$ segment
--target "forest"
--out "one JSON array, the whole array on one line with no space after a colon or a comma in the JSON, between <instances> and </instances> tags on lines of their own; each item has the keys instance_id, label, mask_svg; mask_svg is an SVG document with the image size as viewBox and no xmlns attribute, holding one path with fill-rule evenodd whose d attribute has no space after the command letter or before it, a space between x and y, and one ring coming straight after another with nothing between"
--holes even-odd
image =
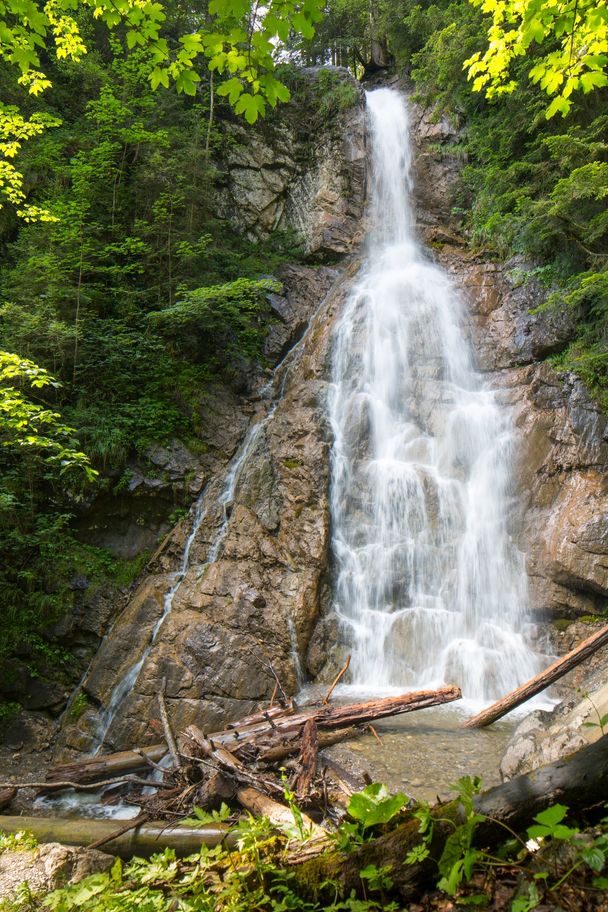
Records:
<instances>
[{"instance_id":1,"label":"forest","mask_svg":"<svg viewBox=\"0 0 608 912\"><path fill-rule=\"evenodd\" d=\"M506 264L513 286L542 288L541 309L572 328L545 358L561 379L576 376L602 411L608 414L608 11L605 0L549 0L273 0L265 5L242 0L53 1L9 0L0 13L0 557L0 731L19 716L24 683L53 677L72 690L83 672L83 657L75 652L63 624L86 591L113 600L132 592L154 550L120 558L83 532L96 503L120 499L133 482L133 463L149 465L154 449L180 441L193 455L204 456L200 412L210 390L225 388L237 395L249 393L252 376L270 372L264 344L277 318L270 303L282 291L281 270L294 263L320 270L338 261L327 253L307 255L301 237L283 229L257 241L225 217L225 152L244 131L279 132L282 124L310 118L312 145L316 126L337 120L359 97L340 74L347 70L365 88L398 76L433 122L450 124L450 138L434 151L458 165L450 228L473 255ZM375 856L361 875L372 898L330 899L325 880L316 894L273 865L270 830L252 822L241 847L249 876L232 880L215 906L208 873L222 853L179 869L169 851L149 872L132 863L124 882L120 861L89 896L59 896L55 910L135 908L114 895L118 884L136 885L149 909L393 909L390 876ZM467 819L454 826L453 859L444 858L443 888L454 894L479 862L489 875L496 858L472 848L478 818L471 783L459 782ZM536 826L570 847L575 864L600 873L607 850L604 825L584 849L558 815L540 808ZM364 860L366 840L399 814L372 791L368 809L340 838ZM176 487L161 519L165 532L184 517L193 500L188 489ZM409 861L422 863L431 849L433 826L428 808L418 816L427 833ZM540 897L533 880L513 912L528 912ZM500 858L517 867L524 857L510 845ZM174 880L185 899L164 903ZM483 904L471 887L466 905ZM199 875L199 898L188 892ZM296 800L285 785L288 806Z\"/></svg>"},{"instance_id":2,"label":"forest","mask_svg":"<svg viewBox=\"0 0 608 912\"><path fill-rule=\"evenodd\" d=\"M256 361L268 323L268 278L280 263L301 257L295 238L279 236L264 248L240 237L216 211L222 176L215 163L227 120L249 113L238 106L242 90L235 66L202 61L179 72L197 81L186 86L157 74L159 63L122 25L111 31L82 8L76 18L89 53L77 58L43 49L50 88L32 95L17 74L8 48L2 63L4 167L20 166L27 206L9 195L10 178L3 177L0 331L3 406L0 546L3 674L10 694L11 657L19 653L34 668L49 661L69 662L69 655L45 634L70 604L70 583L78 573L96 579L137 574L137 567L118 567L109 555L79 541L72 521L100 491L121 491L128 454L175 437L196 442L196 401L211 378L239 384L247 362ZM395 72L409 75L416 96L459 128L451 148L442 150L464 162L454 213L469 246L512 261L522 283L532 275L550 292L543 307L569 311L577 319L574 339L549 357L559 371L575 371L606 408L606 294L608 160L606 143L605 8L597 7L597 49L575 90L530 75L547 62L559 74L564 40L547 22L532 21L537 32L509 62L510 88L472 87L465 62L484 51L494 9L508 10L508 4L339 1L329 4L321 21L285 22L275 73L282 88L260 105L279 119L300 65L338 64L362 77L378 46ZM165 27L173 42L208 13L169 3ZM562 33L584 43L587 7L577 6L572 27L562 23ZM565 105L547 119L548 104L557 97ZM16 160L10 144L24 144Z\"/></svg>"}]
</instances>

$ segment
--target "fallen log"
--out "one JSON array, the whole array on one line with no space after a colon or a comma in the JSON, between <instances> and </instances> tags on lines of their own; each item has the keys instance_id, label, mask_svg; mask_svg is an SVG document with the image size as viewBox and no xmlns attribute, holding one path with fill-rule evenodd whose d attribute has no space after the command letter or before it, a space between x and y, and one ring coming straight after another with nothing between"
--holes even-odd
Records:
<instances>
[{"instance_id":1,"label":"fallen log","mask_svg":"<svg viewBox=\"0 0 608 912\"><path fill-rule=\"evenodd\" d=\"M49 783L67 780L74 782L93 782L115 774L139 769L147 765L146 758L156 763L168 753L167 743L159 743L140 749L122 751L55 766L48 771L45 778ZM208 735L217 744L229 743L233 745L243 739L251 738L254 734L271 732L274 718L294 714L293 704L291 700L286 707L274 707L251 715L237 722L230 723L225 730Z\"/></svg>"},{"instance_id":2,"label":"fallen log","mask_svg":"<svg viewBox=\"0 0 608 912\"><path fill-rule=\"evenodd\" d=\"M464 723L464 727L473 728L484 727L499 719L511 710L522 704L557 680L593 654L608 642L608 626L605 626L584 641L577 647L555 662L542 672Z\"/></svg>"},{"instance_id":3,"label":"fallen log","mask_svg":"<svg viewBox=\"0 0 608 912\"><path fill-rule=\"evenodd\" d=\"M85 783L108 778L121 773L143 768L146 764L146 757L155 762L160 761L167 753L167 744L156 744L137 751L129 750L59 765L52 768L48 771L45 777L48 783L67 780L73 782Z\"/></svg>"},{"instance_id":4,"label":"fallen log","mask_svg":"<svg viewBox=\"0 0 608 912\"><path fill-rule=\"evenodd\" d=\"M17 789L13 787L6 788L0 789L0 811L4 810L5 808L9 806L17 794Z\"/></svg>"},{"instance_id":5,"label":"fallen log","mask_svg":"<svg viewBox=\"0 0 608 912\"><path fill-rule=\"evenodd\" d=\"M362 894L361 871L369 865L386 867L401 901L408 902L414 899L428 883L437 880L437 863L446 840L454 831L454 825L463 822L463 812L459 800L435 806L431 811L434 821L433 838L430 855L424 861L408 865L402 862L409 851L421 843L418 820L411 817L388 833L347 854L332 851L301 863L296 853L291 860L294 882L304 896L317 900L328 899L335 901L337 884L339 897L349 896L352 891ZM477 846L490 848L504 841L508 835L504 825L520 832L540 811L558 802L576 811L592 807L603 801L608 793L608 736L603 736L600 740L571 756L514 779L480 794L475 800L475 811L486 818L477 826L475 840ZM332 887L325 897L326 886L329 882Z\"/></svg>"},{"instance_id":6,"label":"fallen log","mask_svg":"<svg viewBox=\"0 0 608 912\"><path fill-rule=\"evenodd\" d=\"M280 828L296 829L296 821L292 812L288 807L270 798L258 790L251 788L242 788L237 791L236 796L242 806L256 816L268 818L272 824ZM328 833L324 828L315 823L305 813L300 812L301 822L304 829L312 837L321 840L324 844L328 844ZM321 841L318 847L321 848Z\"/></svg>"},{"instance_id":7,"label":"fallen log","mask_svg":"<svg viewBox=\"0 0 608 912\"><path fill-rule=\"evenodd\" d=\"M263 734L273 739L290 733L301 732L308 719L313 719L319 729L337 729L348 726L365 724L378 719L414 711L436 705L452 702L461 698L461 690L456 686L449 686L433 691L421 691L344 705L331 705L315 704L289 716L276 719L272 731L265 730ZM251 743L260 739L259 732L252 732L244 737Z\"/></svg>"},{"instance_id":8,"label":"fallen log","mask_svg":"<svg viewBox=\"0 0 608 912\"><path fill-rule=\"evenodd\" d=\"M303 730L300 756L299 760L300 770L297 777L295 789L297 797L301 799L307 796L315 776L317 763L318 749L318 739L316 722L314 718L308 720L305 724Z\"/></svg>"},{"instance_id":9,"label":"fallen log","mask_svg":"<svg viewBox=\"0 0 608 912\"><path fill-rule=\"evenodd\" d=\"M278 716L288 715L294 713L294 704L292 700L289 700L286 706L272 706L267 709L258 712L245 717L237 721L226 724L226 731L238 729L267 721Z\"/></svg>"},{"instance_id":10,"label":"fallen log","mask_svg":"<svg viewBox=\"0 0 608 912\"><path fill-rule=\"evenodd\" d=\"M231 849L236 844L237 836L231 831L229 826L221 823L197 826L189 826L169 824L165 821L146 823L117 836L117 822L110 820L72 819L15 816L0 816L0 832L13 833L25 830L31 832L40 843L57 842L69 845L86 846L90 844L100 844L104 840L103 851L129 859L134 855L147 857L168 847L173 848L178 856L186 856L197 852L203 844L212 847L223 843ZM108 842L106 837L113 837Z\"/></svg>"}]
</instances>

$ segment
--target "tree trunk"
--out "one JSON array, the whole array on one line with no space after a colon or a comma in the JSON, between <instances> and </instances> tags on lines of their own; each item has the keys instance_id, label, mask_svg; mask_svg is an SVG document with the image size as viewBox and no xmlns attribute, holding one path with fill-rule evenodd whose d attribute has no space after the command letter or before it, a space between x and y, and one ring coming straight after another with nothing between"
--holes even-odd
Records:
<instances>
[{"instance_id":1,"label":"tree trunk","mask_svg":"<svg viewBox=\"0 0 608 912\"><path fill-rule=\"evenodd\" d=\"M490 847L504 841L507 835L503 825L519 830L529 824L534 816L557 801L577 810L595 805L608 794L608 735L570 757L546 766L482 793L475 800L476 812L488 818L476 829L476 845ZM395 889L403 902L414 899L425 885L437 878L436 862L440 857L446 839L454 830L449 821L457 823L463 820L461 804L456 800L431 809L435 821L431 855L421 863L407 865L402 862L409 850L421 843L418 820L410 818L388 833L347 855L332 851L298 865L296 857L293 870L295 882L307 897L324 899L324 883L331 882L331 897L335 896L333 883L338 884L341 896L348 896L352 890L361 893L362 883L359 872L368 865L389 866Z\"/></svg>"},{"instance_id":2,"label":"tree trunk","mask_svg":"<svg viewBox=\"0 0 608 912\"><path fill-rule=\"evenodd\" d=\"M230 832L228 825L219 823L192 827L168 824L165 820L141 825L103 844L103 851L126 858L136 855L147 857L168 847L173 848L178 856L185 856L198 852L202 844L212 847L225 841L227 846L232 847L236 844L236 836ZM86 846L100 841L116 833L120 823L114 820L70 819L16 816L0 816L0 830L10 834L25 830L33 833L39 842L58 842L68 845Z\"/></svg>"},{"instance_id":3,"label":"tree trunk","mask_svg":"<svg viewBox=\"0 0 608 912\"><path fill-rule=\"evenodd\" d=\"M485 727L503 716L512 709L522 704L557 680L593 654L608 642L608 625L597 631L565 656L559 659L544 671L516 689L467 721L463 726L471 728Z\"/></svg>"},{"instance_id":4,"label":"tree trunk","mask_svg":"<svg viewBox=\"0 0 608 912\"><path fill-rule=\"evenodd\" d=\"M161 760L167 752L167 744L155 744L138 751L129 750L60 765L52 768L48 771L45 777L49 783L60 781L69 781L85 783L108 778L116 775L145 767L146 761L142 753L152 761L157 762Z\"/></svg>"},{"instance_id":5,"label":"tree trunk","mask_svg":"<svg viewBox=\"0 0 608 912\"><path fill-rule=\"evenodd\" d=\"M237 798L241 805L256 816L268 818L273 825L282 828L286 826L292 828L296 828L296 821L292 812L288 807L270 798L258 790L251 788L242 788L237 791ZM310 817L300 811L303 827L316 839L320 839L325 845L328 840L328 833L320 826L314 823ZM319 848L321 848L321 842L319 842Z\"/></svg>"}]
</instances>

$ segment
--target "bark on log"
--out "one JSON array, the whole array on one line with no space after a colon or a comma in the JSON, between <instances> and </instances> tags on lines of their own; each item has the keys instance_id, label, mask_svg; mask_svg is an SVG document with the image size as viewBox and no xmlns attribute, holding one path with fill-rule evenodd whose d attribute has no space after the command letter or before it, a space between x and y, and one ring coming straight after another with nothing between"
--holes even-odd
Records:
<instances>
[{"instance_id":1,"label":"bark on log","mask_svg":"<svg viewBox=\"0 0 608 912\"><path fill-rule=\"evenodd\" d=\"M308 793L316 773L316 769L318 752L318 745L317 726L314 718L308 720L304 725L301 744L301 751L299 760L301 768L296 780L296 786L295 790L298 798L304 798Z\"/></svg>"},{"instance_id":2,"label":"bark on log","mask_svg":"<svg viewBox=\"0 0 608 912\"><path fill-rule=\"evenodd\" d=\"M243 788L238 790L236 796L241 805L256 816L267 817L273 825L282 828L294 828L296 824L292 811L284 805L270 798L258 790L251 788ZM319 840L318 846L321 851L322 844L328 844L328 834L326 830L312 821L306 814L301 813L304 828L309 831L312 837Z\"/></svg>"},{"instance_id":3,"label":"bark on log","mask_svg":"<svg viewBox=\"0 0 608 912\"><path fill-rule=\"evenodd\" d=\"M13 787L9 787L0 790L0 811L1 811L8 807L17 794L17 789Z\"/></svg>"},{"instance_id":4,"label":"bark on log","mask_svg":"<svg viewBox=\"0 0 608 912\"><path fill-rule=\"evenodd\" d=\"M125 833L104 844L103 851L126 858L136 855L147 857L168 847L173 848L179 856L186 856L197 852L203 843L211 847L224 842L230 848L236 844L236 837L225 823L191 827L169 824L165 821L147 823ZM87 846L115 833L117 829L117 822L110 820L72 819L15 816L0 816L0 830L10 834L25 830L33 833L39 842L58 842L68 845Z\"/></svg>"},{"instance_id":5,"label":"bark on log","mask_svg":"<svg viewBox=\"0 0 608 912\"><path fill-rule=\"evenodd\" d=\"M99 779L105 779L110 775L142 768L147 765L141 753L154 762L161 760L167 754L167 745L158 743L141 749L123 751L56 766L49 770L45 777L49 782L69 780L75 782L94 782ZM243 733L249 736L253 727L254 733L259 731L266 732L272 729L270 719L282 716L287 716L293 713L293 704L291 703L286 707L274 707L247 717L237 722L230 723L225 730L209 735L215 743L238 743Z\"/></svg>"},{"instance_id":6,"label":"bark on log","mask_svg":"<svg viewBox=\"0 0 608 912\"><path fill-rule=\"evenodd\" d=\"M108 778L121 773L143 768L147 765L143 754L153 761L158 763L167 753L167 744L156 744L142 749L138 752L130 750L59 765L50 769L45 776L46 780L50 783L58 781L67 781L86 783Z\"/></svg>"},{"instance_id":7,"label":"bark on log","mask_svg":"<svg viewBox=\"0 0 608 912\"><path fill-rule=\"evenodd\" d=\"M266 747L263 743L256 742L256 746L259 750L259 759L266 761L276 761L298 752L300 748L300 741L297 731L288 736L278 744L274 745L270 742ZM319 732L317 737L319 750L362 734L361 730L354 726L327 732Z\"/></svg>"},{"instance_id":8,"label":"bark on log","mask_svg":"<svg viewBox=\"0 0 608 912\"><path fill-rule=\"evenodd\" d=\"M286 706L273 706L245 717L239 720L226 725L226 731L237 729L241 729L248 726L264 722L271 718L293 714L294 710L294 704L291 699Z\"/></svg>"},{"instance_id":9,"label":"bark on log","mask_svg":"<svg viewBox=\"0 0 608 912\"><path fill-rule=\"evenodd\" d=\"M285 719L279 719L276 723L277 731L285 731L302 726L310 718L314 718L318 728L338 728L349 725L366 723L374 720L454 701L461 698L461 689L453 685L433 691L418 691L397 696L338 706L321 705L312 707Z\"/></svg>"},{"instance_id":10,"label":"bark on log","mask_svg":"<svg viewBox=\"0 0 608 912\"><path fill-rule=\"evenodd\" d=\"M602 628L566 655L555 662L544 671L493 704L464 723L464 727L475 728L484 727L499 719L511 710L522 704L557 680L593 654L608 642L608 626Z\"/></svg>"},{"instance_id":11,"label":"bark on log","mask_svg":"<svg viewBox=\"0 0 608 912\"><path fill-rule=\"evenodd\" d=\"M543 809L557 802L577 810L593 806L605 799L608 792L608 735L570 757L546 766L482 793L475 801L476 811L488 818L476 829L476 843L480 846L491 847L504 841L507 834L501 823L520 831ZM417 820L409 819L387 834L347 855L330 852L300 864L296 855L293 859L295 881L304 894L316 899L324 899L322 883L337 882L341 896L348 896L352 890L361 893L362 884L359 872L368 865L389 866L396 890L402 901L408 902L415 898L426 884L437 879L436 862L440 856L446 839L454 830L448 821L461 822L462 810L458 800L432 808L432 814L435 819L434 837L429 858L419 864L405 865L403 860L408 851L421 842ZM332 885L331 899L336 898Z\"/></svg>"}]
</instances>

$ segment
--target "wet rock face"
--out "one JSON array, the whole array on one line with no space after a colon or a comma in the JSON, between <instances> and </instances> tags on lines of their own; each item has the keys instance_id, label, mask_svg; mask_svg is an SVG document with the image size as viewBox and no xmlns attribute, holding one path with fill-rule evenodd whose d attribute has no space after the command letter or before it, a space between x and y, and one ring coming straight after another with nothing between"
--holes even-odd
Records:
<instances>
[{"instance_id":1,"label":"wet rock face","mask_svg":"<svg viewBox=\"0 0 608 912\"><path fill-rule=\"evenodd\" d=\"M519 442L515 476L519 482L519 512L515 529L522 551L526 554L532 607L545 615L573 617L605 607L608 590L608 421L574 375L558 374L542 358L563 348L572 337L575 327L570 315L541 309L546 294L534 279L527 277L531 267L517 257L501 265L466 250L451 224L450 194L454 192L459 166L449 152L443 154L440 147L454 143L454 129L442 121L435 124L429 114L414 107L416 158L415 171L419 181L418 228L435 249L437 259L451 273L465 298L473 347L479 368L488 373L488 382L499 390L500 399L512 408Z\"/></svg>"},{"instance_id":2,"label":"wet rock face","mask_svg":"<svg viewBox=\"0 0 608 912\"><path fill-rule=\"evenodd\" d=\"M344 68L323 68L323 74L331 77L337 92L347 86L353 101L330 117L319 117L319 100L324 88L318 70L304 70L301 77L308 85L297 92L301 98L310 93L310 103L282 106L253 128L234 123L229 126L229 138L221 164L226 179L218 202L220 214L230 220L237 230L252 240L266 240L274 231L293 231L306 254L326 259L333 259L354 249L362 237L361 222L365 200L367 166L364 97L360 86Z\"/></svg>"},{"instance_id":3,"label":"wet rock face","mask_svg":"<svg viewBox=\"0 0 608 912\"><path fill-rule=\"evenodd\" d=\"M157 697L163 678L173 723L178 730L195 721L210 731L245 713L272 694L275 682L269 666L273 667L287 691L296 691L298 658L305 653L319 605L319 594L326 573L329 540L328 483L329 434L325 419L327 362L332 320L341 302L339 286L328 295L338 273L333 270L291 266L286 273L284 293L274 301L275 312L284 316L269 344L269 353L280 358L291 343L296 345L278 367L272 386L243 402L244 421L232 427L230 440L243 435L243 425L258 428L239 471L232 498L221 507L220 496L233 458L239 456L238 445L228 446L223 464L219 464L199 503L204 518L190 548L190 563L152 646L152 633L162 614L191 529L192 515L182 521L150 563L151 570L102 644L82 687L90 703L81 717L63 728L59 746L64 755L93 749L102 706L107 706L116 684L142 656L144 665L108 732L107 744L118 748L158 739L147 723L158 716ZM296 342L319 303L321 307L307 332L305 345Z\"/></svg>"}]
</instances>

